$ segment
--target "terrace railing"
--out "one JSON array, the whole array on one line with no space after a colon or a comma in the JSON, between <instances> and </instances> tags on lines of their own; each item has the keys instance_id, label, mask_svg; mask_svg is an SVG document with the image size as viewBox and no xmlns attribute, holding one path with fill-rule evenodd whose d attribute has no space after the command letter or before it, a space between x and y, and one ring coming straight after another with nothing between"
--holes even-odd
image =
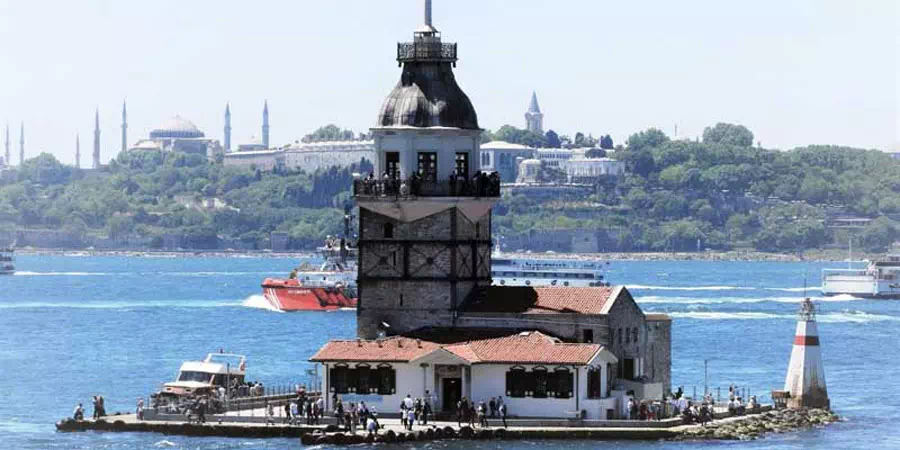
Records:
<instances>
[{"instance_id":1,"label":"terrace railing","mask_svg":"<svg viewBox=\"0 0 900 450\"><path fill-rule=\"evenodd\" d=\"M424 61L457 62L457 43L427 42L415 41L417 42L404 42L398 43L397 50L397 61L401 63L405 62Z\"/></svg>"},{"instance_id":2,"label":"terrace railing","mask_svg":"<svg viewBox=\"0 0 900 450\"><path fill-rule=\"evenodd\" d=\"M388 200L424 198L431 197L473 197L496 198L500 197L500 178L488 178L484 179L478 178L472 180L458 179L454 181L450 180L443 180L433 181L417 178L404 180L394 179L359 179L353 181L353 196L359 199L384 199Z\"/></svg>"}]
</instances>

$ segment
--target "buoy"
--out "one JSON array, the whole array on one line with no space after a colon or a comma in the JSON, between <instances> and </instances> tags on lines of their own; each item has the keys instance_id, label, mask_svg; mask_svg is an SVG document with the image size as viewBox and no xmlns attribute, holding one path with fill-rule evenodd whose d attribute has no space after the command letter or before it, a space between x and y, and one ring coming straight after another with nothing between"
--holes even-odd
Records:
<instances>
[{"instance_id":1,"label":"buoy","mask_svg":"<svg viewBox=\"0 0 900 450\"><path fill-rule=\"evenodd\" d=\"M791 394L787 401L787 406L791 408L829 408L830 404L827 392L824 369L815 313L815 308L811 300L807 298L801 304L793 345L790 362L785 382L784 390Z\"/></svg>"}]
</instances>

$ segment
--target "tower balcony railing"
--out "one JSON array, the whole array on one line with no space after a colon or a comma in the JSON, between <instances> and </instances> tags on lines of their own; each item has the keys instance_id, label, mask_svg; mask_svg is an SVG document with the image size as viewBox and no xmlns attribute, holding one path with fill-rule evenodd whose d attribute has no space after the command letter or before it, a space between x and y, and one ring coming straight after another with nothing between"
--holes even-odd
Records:
<instances>
[{"instance_id":1,"label":"tower balcony railing","mask_svg":"<svg viewBox=\"0 0 900 450\"><path fill-rule=\"evenodd\" d=\"M472 180L461 179L453 180L439 180L435 181L419 178L413 178L404 180L388 178L382 179L371 178L365 179L358 179L353 181L353 196L358 199L378 199L391 200L410 199L434 197L461 197L494 198L500 197L500 178L495 176L476 177Z\"/></svg>"},{"instance_id":2,"label":"tower balcony railing","mask_svg":"<svg viewBox=\"0 0 900 450\"><path fill-rule=\"evenodd\" d=\"M414 42L404 42L398 43L397 50L397 61L401 63L417 61L424 61L457 62L457 43L430 42L416 41Z\"/></svg>"}]
</instances>

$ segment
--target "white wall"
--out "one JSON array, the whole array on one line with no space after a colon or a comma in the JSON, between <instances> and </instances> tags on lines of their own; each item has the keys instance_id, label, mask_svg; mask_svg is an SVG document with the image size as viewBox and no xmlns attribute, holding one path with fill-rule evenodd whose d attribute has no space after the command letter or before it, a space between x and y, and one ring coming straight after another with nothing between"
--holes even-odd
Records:
<instances>
[{"instance_id":1,"label":"white wall","mask_svg":"<svg viewBox=\"0 0 900 450\"><path fill-rule=\"evenodd\" d=\"M374 406L378 412L399 413L400 402L407 394L411 394L413 398L423 396L426 389L423 384L422 368L405 363L392 363L391 366L395 369L396 379L396 393L392 395L386 395L370 394L366 395L354 394L339 394L343 403L364 401L370 408ZM327 408L330 412L333 408L331 401L332 393L329 386L325 384L329 381L328 376L330 376L329 369L334 367L334 363L324 364L326 376L322 376L323 390L328 393L327 400ZM433 378L433 369L429 366L427 378ZM376 368L379 363L367 363L372 368ZM350 362L349 367L353 368L357 365Z\"/></svg>"}]
</instances>

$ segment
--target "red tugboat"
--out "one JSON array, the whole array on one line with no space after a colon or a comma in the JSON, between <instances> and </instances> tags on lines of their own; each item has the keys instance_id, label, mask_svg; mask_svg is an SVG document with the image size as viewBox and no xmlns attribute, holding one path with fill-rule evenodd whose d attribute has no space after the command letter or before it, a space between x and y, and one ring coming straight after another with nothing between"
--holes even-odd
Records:
<instances>
[{"instance_id":1,"label":"red tugboat","mask_svg":"<svg viewBox=\"0 0 900 450\"><path fill-rule=\"evenodd\" d=\"M262 283L263 295L273 309L281 311L334 310L357 307L356 283L357 269L357 250L344 238L337 239L329 236L326 240L325 245L316 251L324 258L323 264L317 268L306 263L294 269L287 279L266 278ZM345 217L345 236L349 236L350 217L348 213Z\"/></svg>"}]
</instances>

